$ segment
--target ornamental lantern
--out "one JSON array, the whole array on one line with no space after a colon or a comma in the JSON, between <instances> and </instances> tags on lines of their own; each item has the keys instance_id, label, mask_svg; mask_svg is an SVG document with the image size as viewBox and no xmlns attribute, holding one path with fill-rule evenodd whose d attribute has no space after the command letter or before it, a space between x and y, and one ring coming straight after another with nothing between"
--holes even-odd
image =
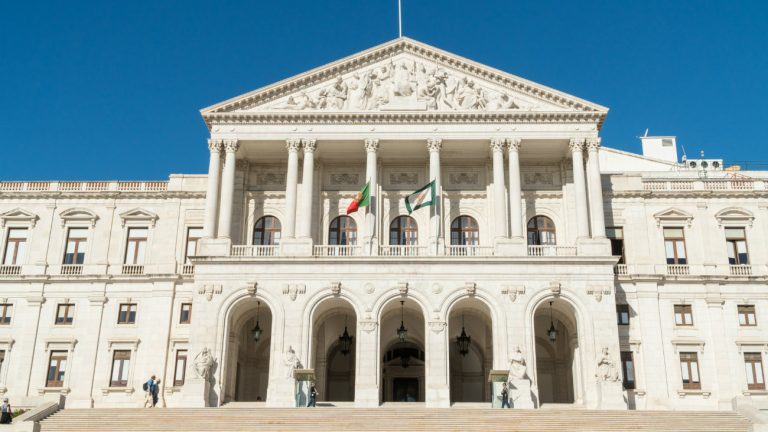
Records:
<instances>
[{"instance_id":1,"label":"ornamental lantern","mask_svg":"<svg viewBox=\"0 0 768 432\"><path fill-rule=\"evenodd\" d=\"M346 320L345 316L345 326L343 334L339 337L339 341L341 348L341 353L346 356L350 351L350 347L352 343L353 338L349 334L347 329Z\"/></svg>"},{"instance_id":2,"label":"ornamental lantern","mask_svg":"<svg viewBox=\"0 0 768 432\"><path fill-rule=\"evenodd\" d=\"M404 301L400 301L401 305L401 325L397 330L397 334L401 343L405 343L407 335L407 330L404 325Z\"/></svg>"},{"instance_id":3,"label":"ornamental lantern","mask_svg":"<svg viewBox=\"0 0 768 432\"><path fill-rule=\"evenodd\" d=\"M260 302L261 301L257 302L257 318L255 327L251 330L252 338L253 338L254 342L258 342L262 333L262 330L259 325L259 316Z\"/></svg>"},{"instance_id":4,"label":"ornamental lantern","mask_svg":"<svg viewBox=\"0 0 768 432\"><path fill-rule=\"evenodd\" d=\"M555 343L557 336L558 332L555 327L553 322L552 313L552 306L553 302L551 300L550 303L550 314L551 324L549 329L547 333L548 333L548 337L550 341L550 342Z\"/></svg>"},{"instance_id":5,"label":"ornamental lantern","mask_svg":"<svg viewBox=\"0 0 768 432\"><path fill-rule=\"evenodd\" d=\"M457 336L456 341L458 348L459 352L462 356L466 356L469 351L469 347L471 342L471 337L466 334L464 324L464 315L462 315L462 328L461 335Z\"/></svg>"}]
</instances>

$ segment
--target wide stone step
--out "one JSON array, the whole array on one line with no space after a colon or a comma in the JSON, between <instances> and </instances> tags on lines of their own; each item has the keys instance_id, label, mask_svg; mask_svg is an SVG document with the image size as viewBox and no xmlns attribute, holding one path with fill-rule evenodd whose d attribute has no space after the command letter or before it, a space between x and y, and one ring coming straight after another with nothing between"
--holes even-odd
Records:
<instances>
[{"instance_id":1,"label":"wide stone step","mask_svg":"<svg viewBox=\"0 0 768 432\"><path fill-rule=\"evenodd\" d=\"M751 423L733 412L663 411L522 410L501 410L456 408L442 409L410 408L313 408L286 409L278 408L233 408L224 409L208 408L133 409L65 409L41 422L41 431L94 431L111 432L160 431L210 432L221 431L347 431L360 430L383 431L393 430L458 431L479 431L498 430L524 432L555 431L615 431L624 430L658 432L748 432Z\"/></svg>"}]
</instances>

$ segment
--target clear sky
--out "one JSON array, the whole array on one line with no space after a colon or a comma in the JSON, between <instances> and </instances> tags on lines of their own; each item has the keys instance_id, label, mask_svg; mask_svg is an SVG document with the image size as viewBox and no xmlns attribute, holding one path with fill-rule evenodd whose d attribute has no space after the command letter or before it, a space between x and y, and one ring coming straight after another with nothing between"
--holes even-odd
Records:
<instances>
[{"instance_id":1,"label":"clear sky","mask_svg":"<svg viewBox=\"0 0 768 432\"><path fill-rule=\"evenodd\" d=\"M26 1L6 1L0 12L0 137L0 180L64 179L165 179L171 173L205 173L208 167L207 133L199 109L384 42L397 37L397 0L195 1ZM611 108L602 132L604 146L640 152L638 137L648 127L651 135L676 135L691 157L703 149L708 157L768 161L768 1L635 1L403 0L404 35Z\"/></svg>"}]
</instances>

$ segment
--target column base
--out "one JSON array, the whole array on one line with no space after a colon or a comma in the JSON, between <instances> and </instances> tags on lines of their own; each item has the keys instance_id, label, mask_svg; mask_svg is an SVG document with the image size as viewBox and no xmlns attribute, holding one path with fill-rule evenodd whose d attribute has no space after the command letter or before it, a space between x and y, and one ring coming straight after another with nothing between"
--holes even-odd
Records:
<instances>
[{"instance_id":1,"label":"column base","mask_svg":"<svg viewBox=\"0 0 768 432\"><path fill-rule=\"evenodd\" d=\"M433 387L426 389L425 400L426 407L431 408L450 408L450 387L446 385L445 386Z\"/></svg>"},{"instance_id":2,"label":"column base","mask_svg":"<svg viewBox=\"0 0 768 432\"><path fill-rule=\"evenodd\" d=\"M611 256L612 253L610 240L606 238L579 238L576 243L578 256Z\"/></svg>"},{"instance_id":3,"label":"column base","mask_svg":"<svg viewBox=\"0 0 768 432\"><path fill-rule=\"evenodd\" d=\"M377 407L380 405L379 396L379 386L373 386L359 387L359 386L355 388L355 397L354 406L357 408L364 408Z\"/></svg>"},{"instance_id":4,"label":"column base","mask_svg":"<svg viewBox=\"0 0 768 432\"><path fill-rule=\"evenodd\" d=\"M531 390L531 381L528 379L516 379L514 378L509 381L509 389L511 404L514 409L532 409L535 407Z\"/></svg>"},{"instance_id":5,"label":"column base","mask_svg":"<svg viewBox=\"0 0 768 432\"><path fill-rule=\"evenodd\" d=\"M294 378L289 378L277 377L269 380L268 389L268 393L266 403L266 407L279 407L284 408L289 407L293 408L296 407L296 397L295 393L296 382Z\"/></svg>"},{"instance_id":6,"label":"column base","mask_svg":"<svg viewBox=\"0 0 768 432\"><path fill-rule=\"evenodd\" d=\"M231 249L231 239L227 238L202 238L199 243L198 256L229 256Z\"/></svg>"},{"instance_id":7,"label":"column base","mask_svg":"<svg viewBox=\"0 0 768 432\"><path fill-rule=\"evenodd\" d=\"M494 242L494 254L498 256L527 256L527 240L521 237L512 238L496 238Z\"/></svg>"},{"instance_id":8,"label":"column base","mask_svg":"<svg viewBox=\"0 0 768 432\"><path fill-rule=\"evenodd\" d=\"M281 256L293 256L308 257L313 256L314 251L312 238L306 238L282 239L281 238L280 251Z\"/></svg>"}]
</instances>

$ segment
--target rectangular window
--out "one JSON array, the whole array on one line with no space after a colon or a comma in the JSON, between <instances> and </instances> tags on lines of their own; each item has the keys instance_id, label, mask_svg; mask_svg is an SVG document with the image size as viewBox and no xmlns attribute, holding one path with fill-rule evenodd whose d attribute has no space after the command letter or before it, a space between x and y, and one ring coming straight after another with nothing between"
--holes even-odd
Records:
<instances>
[{"instance_id":1,"label":"rectangular window","mask_svg":"<svg viewBox=\"0 0 768 432\"><path fill-rule=\"evenodd\" d=\"M0 350L0 374L2 371L4 366L5 356L5 352L4 350Z\"/></svg>"},{"instance_id":2,"label":"rectangular window","mask_svg":"<svg viewBox=\"0 0 768 432\"><path fill-rule=\"evenodd\" d=\"M625 304L616 304L617 317L617 321L618 325L629 325L630 315L629 309L629 305Z\"/></svg>"},{"instance_id":3,"label":"rectangular window","mask_svg":"<svg viewBox=\"0 0 768 432\"><path fill-rule=\"evenodd\" d=\"M692 305L674 305L675 320L675 324L679 326L693 326L692 311Z\"/></svg>"},{"instance_id":4,"label":"rectangular window","mask_svg":"<svg viewBox=\"0 0 768 432\"><path fill-rule=\"evenodd\" d=\"M617 264L625 264L624 244L623 231L623 227L606 227L606 234L610 241L611 245L612 255L620 257Z\"/></svg>"},{"instance_id":5,"label":"rectangular window","mask_svg":"<svg viewBox=\"0 0 768 432\"><path fill-rule=\"evenodd\" d=\"M745 353L744 356L748 390L765 390L765 383L763 371L761 353Z\"/></svg>"},{"instance_id":6,"label":"rectangular window","mask_svg":"<svg viewBox=\"0 0 768 432\"><path fill-rule=\"evenodd\" d=\"M176 359L174 377L174 387L183 386L185 381L185 374L187 363L187 350L178 350L176 353Z\"/></svg>"},{"instance_id":7,"label":"rectangular window","mask_svg":"<svg viewBox=\"0 0 768 432\"><path fill-rule=\"evenodd\" d=\"M700 381L699 372L698 357L697 353L685 352L680 354L681 374L683 386L683 389L690 389L697 390L701 389L701 385Z\"/></svg>"},{"instance_id":8,"label":"rectangular window","mask_svg":"<svg viewBox=\"0 0 768 432\"><path fill-rule=\"evenodd\" d=\"M202 237L203 233L203 228L191 227L187 229L187 239L185 253L185 261L188 261L188 258L197 255L197 250L199 241Z\"/></svg>"},{"instance_id":9,"label":"rectangular window","mask_svg":"<svg viewBox=\"0 0 768 432\"><path fill-rule=\"evenodd\" d=\"M126 387L128 383L128 377L130 366L131 350L114 350L110 384L111 387Z\"/></svg>"},{"instance_id":10,"label":"rectangular window","mask_svg":"<svg viewBox=\"0 0 768 432\"><path fill-rule=\"evenodd\" d=\"M59 304L57 308L57 313L55 321L55 325L68 325L73 323L75 308L75 304Z\"/></svg>"},{"instance_id":11,"label":"rectangular window","mask_svg":"<svg viewBox=\"0 0 768 432\"><path fill-rule=\"evenodd\" d=\"M10 325L12 320L13 304L0 304L0 325Z\"/></svg>"},{"instance_id":12,"label":"rectangular window","mask_svg":"<svg viewBox=\"0 0 768 432\"><path fill-rule=\"evenodd\" d=\"M66 247L63 264L68 265L81 265L84 263L87 244L88 228L69 228Z\"/></svg>"},{"instance_id":13,"label":"rectangular window","mask_svg":"<svg viewBox=\"0 0 768 432\"><path fill-rule=\"evenodd\" d=\"M728 254L729 264L734 265L745 265L749 264L749 257L747 247L745 232L744 228L725 228L726 239Z\"/></svg>"},{"instance_id":14,"label":"rectangular window","mask_svg":"<svg viewBox=\"0 0 768 432\"><path fill-rule=\"evenodd\" d=\"M124 263L128 265L142 265L144 262L148 232L148 228L129 228L126 248L125 259Z\"/></svg>"},{"instance_id":15,"label":"rectangular window","mask_svg":"<svg viewBox=\"0 0 768 432\"><path fill-rule=\"evenodd\" d=\"M191 319L192 305L191 303L183 303L181 304L180 315L180 324L187 324L191 323Z\"/></svg>"},{"instance_id":16,"label":"rectangular window","mask_svg":"<svg viewBox=\"0 0 768 432\"><path fill-rule=\"evenodd\" d=\"M46 387L63 387L67 363L67 351L51 351L49 365L46 382Z\"/></svg>"},{"instance_id":17,"label":"rectangular window","mask_svg":"<svg viewBox=\"0 0 768 432\"><path fill-rule=\"evenodd\" d=\"M756 320L755 305L738 305L737 307L738 311L739 323L742 326L756 326Z\"/></svg>"},{"instance_id":18,"label":"rectangular window","mask_svg":"<svg viewBox=\"0 0 768 432\"><path fill-rule=\"evenodd\" d=\"M6 240L6 244L3 262L4 265L21 265L24 261L26 250L26 244L28 232L27 228L9 228Z\"/></svg>"},{"instance_id":19,"label":"rectangular window","mask_svg":"<svg viewBox=\"0 0 768 432\"><path fill-rule=\"evenodd\" d=\"M633 356L632 352L628 351L621 351L621 359L623 379L623 385L625 389L636 389L635 376L635 369L633 360Z\"/></svg>"},{"instance_id":20,"label":"rectangular window","mask_svg":"<svg viewBox=\"0 0 768 432\"><path fill-rule=\"evenodd\" d=\"M663 231L665 244L666 258L667 264L674 265L687 265L687 259L685 241L683 228L664 228Z\"/></svg>"},{"instance_id":21,"label":"rectangular window","mask_svg":"<svg viewBox=\"0 0 768 432\"><path fill-rule=\"evenodd\" d=\"M136 320L137 309L137 305L134 303L125 303L119 305L118 324L134 324Z\"/></svg>"}]
</instances>

